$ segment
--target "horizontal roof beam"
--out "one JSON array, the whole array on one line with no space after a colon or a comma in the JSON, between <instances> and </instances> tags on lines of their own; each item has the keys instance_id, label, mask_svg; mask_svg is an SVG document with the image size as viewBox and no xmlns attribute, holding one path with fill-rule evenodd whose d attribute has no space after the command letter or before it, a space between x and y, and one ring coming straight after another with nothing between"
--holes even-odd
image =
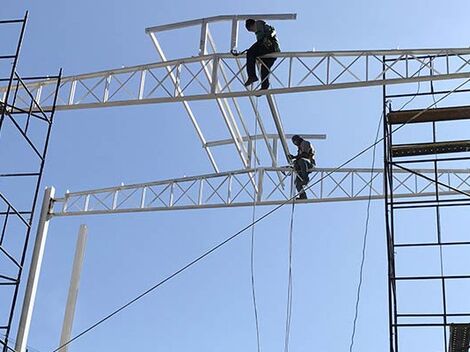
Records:
<instances>
[{"instance_id":1,"label":"horizontal roof beam","mask_svg":"<svg viewBox=\"0 0 470 352\"><path fill-rule=\"evenodd\" d=\"M233 139L225 139L223 140L210 141L205 144L206 147L213 147L225 145L233 144ZM326 140L327 137L326 134L299 134L303 139L310 140ZM263 135L252 135L248 136L244 136L243 141L245 142L264 139ZM279 138L278 134L266 134L266 138L270 140L278 140ZM285 134L285 139L291 139L295 134Z\"/></svg>"},{"instance_id":2,"label":"horizontal roof beam","mask_svg":"<svg viewBox=\"0 0 470 352\"><path fill-rule=\"evenodd\" d=\"M221 15L197 19L167 24L150 27L146 28L145 31L147 33L152 33L165 31L184 28L194 26L201 25L204 23L210 23L226 21L242 21L250 18L257 20L259 19L264 20L295 20L298 14L292 13L285 13L283 14L254 14L232 15Z\"/></svg>"}]
</instances>

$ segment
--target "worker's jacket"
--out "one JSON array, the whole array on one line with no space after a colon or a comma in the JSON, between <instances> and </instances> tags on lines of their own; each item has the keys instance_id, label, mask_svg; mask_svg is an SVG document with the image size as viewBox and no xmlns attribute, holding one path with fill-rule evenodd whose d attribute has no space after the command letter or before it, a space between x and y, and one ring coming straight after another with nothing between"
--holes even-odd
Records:
<instances>
[{"instance_id":1,"label":"worker's jacket","mask_svg":"<svg viewBox=\"0 0 470 352\"><path fill-rule=\"evenodd\" d=\"M315 166L315 152L310 143L311 142L305 141L307 140L302 140L302 141L298 147L297 157L296 155L294 158L295 160L302 159L304 159L312 164L312 166Z\"/></svg>"},{"instance_id":2,"label":"worker's jacket","mask_svg":"<svg viewBox=\"0 0 470 352\"><path fill-rule=\"evenodd\" d=\"M280 49L275 29L264 21L260 20L255 20L255 34L257 39L257 43L258 43L266 47L269 51L274 52L280 52Z\"/></svg>"}]
</instances>

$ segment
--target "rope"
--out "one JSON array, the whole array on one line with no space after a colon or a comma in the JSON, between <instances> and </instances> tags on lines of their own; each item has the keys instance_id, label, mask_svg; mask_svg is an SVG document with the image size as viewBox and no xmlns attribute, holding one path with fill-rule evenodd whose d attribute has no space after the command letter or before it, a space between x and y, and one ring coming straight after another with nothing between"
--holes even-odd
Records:
<instances>
[{"instance_id":1,"label":"rope","mask_svg":"<svg viewBox=\"0 0 470 352\"><path fill-rule=\"evenodd\" d=\"M258 314L256 295L254 257L255 252L254 248L255 244L255 224L251 228L251 243L250 256L251 278L252 297L254 314L256 331L257 345L257 351L260 352L261 351L260 344L260 334ZM258 127L258 97L256 97L256 109L255 124L254 135L255 137L253 149L253 162L254 166L258 166L257 151L257 139L256 139ZM254 188L254 195L252 211L252 222L255 222L256 216L256 206L257 198L256 200L257 190L255 185Z\"/></svg>"},{"instance_id":2,"label":"rope","mask_svg":"<svg viewBox=\"0 0 470 352\"><path fill-rule=\"evenodd\" d=\"M288 283L287 298L286 319L285 338L284 347L284 351L288 352L289 348L290 330L291 325L292 307L292 293L293 289L292 280L292 263L293 241L294 218L295 204L295 197L292 202L290 221L289 239L288 264ZM293 185L294 173L291 178L291 188Z\"/></svg>"},{"instance_id":3,"label":"rope","mask_svg":"<svg viewBox=\"0 0 470 352\"><path fill-rule=\"evenodd\" d=\"M299 195L297 193L292 197L287 199L280 204L268 211L251 223L247 225L221 242L194 259L179 269L140 294L79 333L62 345L51 351L56 352L86 334L144 297L199 262L203 259L233 240L259 222L260 222L293 200ZM366 153L377 145L383 141L383 136L373 144L365 148L347 160L331 171L326 173L315 182L304 188L307 190L321 182L321 181L330 177L332 173L339 170ZM468 79L441 97L437 101L413 116L407 121L390 132L394 133L433 107L434 105L448 97L448 96L468 83L470 79Z\"/></svg>"},{"instance_id":4,"label":"rope","mask_svg":"<svg viewBox=\"0 0 470 352\"><path fill-rule=\"evenodd\" d=\"M370 179L370 185L368 197L364 234L362 242L362 248L361 261L359 275L359 280L357 288L355 307L355 312L353 321L353 325L350 344L349 351L352 352L353 350L355 339L357 323L359 313L359 309L360 299L363 281L364 263L365 265L367 243L368 237L368 232L370 216L370 209L372 197L372 184L374 177L374 171L376 155L376 148L377 144L375 144L379 138L380 129L382 122L383 118L383 114L382 114L379 122L375 138L375 143L372 154L372 161Z\"/></svg>"},{"instance_id":5,"label":"rope","mask_svg":"<svg viewBox=\"0 0 470 352\"><path fill-rule=\"evenodd\" d=\"M18 352L12 347L11 347L7 344L6 343L7 337L4 333L0 333L4 339L0 343L2 345L9 351L14 352ZM29 345L27 345L26 350L28 352L40 352L40 350L32 347ZM8 342L11 344L15 344L16 342L16 340L14 338L8 337Z\"/></svg>"}]
</instances>

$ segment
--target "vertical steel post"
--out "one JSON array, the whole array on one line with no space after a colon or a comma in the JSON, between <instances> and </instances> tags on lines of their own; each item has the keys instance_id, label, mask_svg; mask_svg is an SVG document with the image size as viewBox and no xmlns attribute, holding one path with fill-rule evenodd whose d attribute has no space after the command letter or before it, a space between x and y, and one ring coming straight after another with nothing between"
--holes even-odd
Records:
<instances>
[{"instance_id":1,"label":"vertical steel post","mask_svg":"<svg viewBox=\"0 0 470 352\"><path fill-rule=\"evenodd\" d=\"M29 273L23 304L19 325L15 347L16 352L25 352L30 328L39 279L46 242L50 217L49 212L50 212L55 191L54 187L48 187L45 190L37 232Z\"/></svg>"},{"instance_id":2,"label":"vertical steel post","mask_svg":"<svg viewBox=\"0 0 470 352\"><path fill-rule=\"evenodd\" d=\"M61 346L59 352L67 352L69 347L66 344L70 341L77 298L78 296L79 285L83 262L88 232L88 229L86 225L82 224L79 229L75 253L71 278L65 312L59 347Z\"/></svg>"}]
</instances>

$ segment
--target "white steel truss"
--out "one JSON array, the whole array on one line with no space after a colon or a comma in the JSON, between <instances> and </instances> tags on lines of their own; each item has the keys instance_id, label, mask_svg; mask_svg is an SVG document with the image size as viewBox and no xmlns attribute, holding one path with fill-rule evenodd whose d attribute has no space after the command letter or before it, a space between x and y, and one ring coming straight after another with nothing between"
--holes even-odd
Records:
<instances>
[{"instance_id":1,"label":"white steel truss","mask_svg":"<svg viewBox=\"0 0 470 352\"><path fill-rule=\"evenodd\" d=\"M269 21L276 20L296 20L297 15L293 13L287 14L258 14L236 15L222 15L186 21L157 26L146 28L145 32L150 35L166 31L190 27L196 26L200 27L200 33L201 33L199 45L199 54L204 54L208 39L206 35L210 24L221 22L229 22L231 28L230 49L233 50L237 49L239 26L239 22L247 19L264 20Z\"/></svg>"},{"instance_id":2,"label":"white steel truss","mask_svg":"<svg viewBox=\"0 0 470 352\"><path fill-rule=\"evenodd\" d=\"M198 55L218 54L217 46L210 30L210 25L219 22L228 22L231 27L230 49L235 51L238 41L238 34L239 22L251 18L270 20L288 20L296 18L296 14L260 14L256 15L240 15L218 16L157 26L145 29L149 36L161 61L168 61L165 53L157 35L162 32L177 29L198 26L200 31L199 50ZM220 98L215 99L222 118L231 137L231 142L235 147L244 168L251 168L252 154L257 154L254 149L246 149L243 140L250 137L250 132L240 105L236 97ZM277 166L277 155L266 137L266 129L258 105L254 98L250 96L250 103L259 129L263 137L272 166ZM206 79L219 90L229 83L229 76L223 66L220 70L220 75L213 76L212 63L200 62ZM219 171L215 160L207 144L189 102L183 101L184 108L191 121L215 171ZM276 125L280 141L287 161L287 145L282 129L279 129L280 123L279 111L274 108L274 97L269 96L268 101L271 113ZM177 80L176 76L173 72L169 72L171 81L176 84ZM241 61L237 59L238 69L243 68ZM242 79L247 79L241 71ZM259 162L258 155L253 156Z\"/></svg>"},{"instance_id":3,"label":"white steel truss","mask_svg":"<svg viewBox=\"0 0 470 352\"><path fill-rule=\"evenodd\" d=\"M284 52L265 56L276 57L277 61L271 69L271 88L263 91L243 87L244 66L240 68L237 64L239 58L227 53L213 54L97 72L66 77L62 79L60 95L56 109L62 110L159 103L255 96L347 88L400 84L413 82L446 80L470 77L470 48L459 49L433 49L399 50L321 52ZM55 81L51 79L28 85L42 106L47 106L51 98L50 91ZM228 76L228 82L219 87L217 78L221 75L222 69ZM209 70L211 79L206 77L205 69ZM1 87L0 92L4 92L6 87Z\"/></svg>"},{"instance_id":4,"label":"white steel truss","mask_svg":"<svg viewBox=\"0 0 470 352\"><path fill-rule=\"evenodd\" d=\"M257 205L278 205L287 201L295 194L292 186L292 170L287 167L282 168L261 168L220 173L130 185L67 193L62 197L54 199L50 214L52 216L63 216L158 211L211 208L239 207ZM351 168L338 169L320 168L311 174L310 181L311 187L307 192L309 199L298 202L305 203L338 202L368 199L370 190L373 199L383 199L383 169ZM435 185L433 169L423 169L410 172L398 170L393 173L396 196L400 198L427 197L432 196ZM438 181L442 183L440 190L442 196L455 195L470 191L470 169L448 169L439 171ZM279 173L283 175L282 179L277 178ZM426 175L429 179L418 175Z\"/></svg>"}]
</instances>

